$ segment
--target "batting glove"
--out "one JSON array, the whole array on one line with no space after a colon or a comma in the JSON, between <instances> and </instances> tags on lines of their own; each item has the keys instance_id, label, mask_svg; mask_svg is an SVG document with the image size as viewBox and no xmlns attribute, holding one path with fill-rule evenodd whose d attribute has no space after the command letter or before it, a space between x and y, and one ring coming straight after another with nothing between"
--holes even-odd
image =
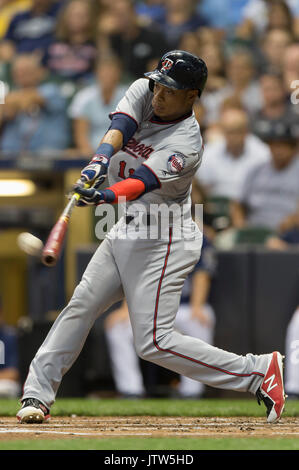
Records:
<instances>
[{"instance_id":1,"label":"batting glove","mask_svg":"<svg viewBox=\"0 0 299 470\"><path fill-rule=\"evenodd\" d=\"M81 176L80 180L84 183L98 187L103 184L106 178L109 164L109 158L104 155L100 155L96 154L92 159L90 163L81 171Z\"/></svg>"},{"instance_id":2,"label":"batting glove","mask_svg":"<svg viewBox=\"0 0 299 470\"><path fill-rule=\"evenodd\" d=\"M103 191L97 190L94 186L88 189L83 187L79 184L74 186L74 191L79 194L81 196L77 203L78 206L94 205L98 205L103 203L106 202L105 197L105 192Z\"/></svg>"}]
</instances>

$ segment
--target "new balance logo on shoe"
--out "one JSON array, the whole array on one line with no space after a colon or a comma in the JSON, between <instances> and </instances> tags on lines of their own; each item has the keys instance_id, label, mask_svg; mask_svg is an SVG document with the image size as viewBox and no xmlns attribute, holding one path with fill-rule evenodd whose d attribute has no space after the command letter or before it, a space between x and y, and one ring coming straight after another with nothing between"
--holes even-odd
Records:
<instances>
[{"instance_id":1,"label":"new balance logo on shoe","mask_svg":"<svg viewBox=\"0 0 299 470\"><path fill-rule=\"evenodd\" d=\"M259 404L263 401L267 410L267 423L276 423L280 418L284 408L286 395L285 395L283 381L283 356L275 350L270 357L270 362L266 371L263 382L257 391L256 396Z\"/></svg>"},{"instance_id":2,"label":"new balance logo on shoe","mask_svg":"<svg viewBox=\"0 0 299 470\"><path fill-rule=\"evenodd\" d=\"M267 384L269 381L269 385L267 389L267 393L268 393L277 386L278 386L278 385L277 381L274 385L272 385L275 379L275 374L273 374L273 375L269 377L269 378L264 381L264 384Z\"/></svg>"}]
</instances>

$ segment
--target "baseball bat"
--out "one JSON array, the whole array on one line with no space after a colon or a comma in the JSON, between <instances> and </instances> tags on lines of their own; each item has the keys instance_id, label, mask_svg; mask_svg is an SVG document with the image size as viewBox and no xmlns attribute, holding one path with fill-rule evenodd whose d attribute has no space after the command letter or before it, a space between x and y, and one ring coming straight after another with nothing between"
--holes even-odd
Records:
<instances>
[{"instance_id":1,"label":"baseball bat","mask_svg":"<svg viewBox=\"0 0 299 470\"><path fill-rule=\"evenodd\" d=\"M41 260L43 264L49 267L55 266L59 258L62 249L70 218L74 208L77 202L81 197L78 193L74 193L50 233L47 240L42 252ZM84 186L89 187L88 184Z\"/></svg>"}]
</instances>

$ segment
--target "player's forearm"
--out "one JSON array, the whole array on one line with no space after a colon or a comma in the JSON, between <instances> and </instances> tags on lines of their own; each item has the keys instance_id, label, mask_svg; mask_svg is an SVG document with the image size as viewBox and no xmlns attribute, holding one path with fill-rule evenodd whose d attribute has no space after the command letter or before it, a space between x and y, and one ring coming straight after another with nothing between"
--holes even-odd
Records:
<instances>
[{"instance_id":1,"label":"player's forearm","mask_svg":"<svg viewBox=\"0 0 299 470\"><path fill-rule=\"evenodd\" d=\"M141 165L130 177L124 180L113 185L102 191L105 198L105 202L113 203L117 203L120 197L127 198L125 199L131 201L136 199L143 194L157 189L161 186L160 182L155 174L145 165Z\"/></svg>"},{"instance_id":2,"label":"player's forearm","mask_svg":"<svg viewBox=\"0 0 299 470\"><path fill-rule=\"evenodd\" d=\"M91 162L81 173L81 179L83 176L86 182L92 182L105 173L106 176L111 157L116 153L123 148L135 132L138 126L137 122L132 117L120 112L116 112L113 116L110 128L102 139L98 148ZM161 185L159 179L150 168L145 165L141 165L130 177L123 181L117 183L102 191L96 191L95 188L88 188L76 187L76 191L94 204L111 203L118 203L121 197L131 201L136 199L144 193L158 189ZM102 168L105 170L100 174L96 168Z\"/></svg>"},{"instance_id":3,"label":"player's forearm","mask_svg":"<svg viewBox=\"0 0 299 470\"><path fill-rule=\"evenodd\" d=\"M110 161L111 157L121 149L123 145L123 135L121 131L112 129L114 130L109 130L104 136L101 141L91 161L81 172L81 178L84 177L86 182L91 182L97 178L97 174L101 167L105 168L104 172L106 176ZM96 170L97 163L99 168Z\"/></svg>"},{"instance_id":4,"label":"player's forearm","mask_svg":"<svg viewBox=\"0 0 299 470\"><path fill-rule=\"evenodd\" d=\"M102 144L107 144L112 146L115 154L116 153L123 147L123 134L120 130L116 129L110 129L104 136L101 141L100 143L99 150Z\"/></svg>"},{"instance_id":5,"label":"player's forearm","mask_svg":"<svg viewBox=\"0 0 299 470\"><path fill-rule=\"evenodd\" d=\"M131 117L125 114L126 113L117 112L112 116L111 124L109 129L102 139L98 151L95 153L100 153L103 144L110 147L110 155L107 155L108 157L122 149L125 144L126 144L136 131L138 126L137 122Z\"/></svg>"},{"instance_id":6,"label":"player's forearm","mask_svg":"<svg viewBox=\"0 0 299 470\"><path fill-rule=\"evenodd\" d=\"M145 185L142 181L135 179L127 178L129 179L116 183L102 191L105 194L106 202L115 203L119 202L119 198L124 198L129 201L135 200L142 195L145 191Z\"/></svg>"},{"instance_id":7,"label":"player's forearm","mask_svg":"<svg viewBox=\"0 0 299 470\"><path fill-rule=\"evenodd\" d=\"M136 199L145 193L152 191L161 187L160 181L147 165L141 165L131 176L124 180L116 183L109 187L103 190L97 190L93 188L82 188L82 185L75 186L74 190L78 192L82 196L88 199L91 203L96 204L111 203L111 204L120 202L120 198L124 198L131 201Z\"/></svg>"},{"instance_id":8,"label":"player's forearm","mask_svg":"<svg viewBox=\"0 0 299 470\"><path fill-rule=\"evenodd\" d=\"M239 202L233 201L230 205L230 214L233 227L238 228L242 228L245 226L246 222L245 215L245 211L243 207Z\"/></svg>"},{"instance_id":9,"label":"player's forearm","mask_svg":"<svg viewBox=\"0 0 299 470\"><path fill-rule=\"evenodd\" d=\"M191 304L193 308L201 307L206 303L209 295L210 289L211 281L209 273L203 271L199 271L194 274L193 278L192 287Z\"/></svg>"},{"instance_id":10,"label":"player's forearm","mask_svg":"<svg viewBox=\"0 0 299 470\"><path fill-rule=\"evenodd\" d=\"M118 127L120 128L110 128L102 139L91 161L81 172L81 187L83 182L91 186L97 181L98 187L102 184L106 177L110 163L110 159L124 146L131 134L126 131L126 125L130 126L131 120L126 119L119 119L113 118L111 126ZM103 193L103 200L110 202L117 202L116 194L109 192L107 195ZM98 200L99 193L90 196L91 188L89 188L89 193L85 195L90 198L95 196L94 203ZM138 197L138 194L134 194L133 198ZM131 132L133 132L133 128L131 125ZM80 191L80 188L76 188ZM113 125L114 120L116 121ZM134 127L135 129L135 122Z\"/></svg>"}]
</instances>

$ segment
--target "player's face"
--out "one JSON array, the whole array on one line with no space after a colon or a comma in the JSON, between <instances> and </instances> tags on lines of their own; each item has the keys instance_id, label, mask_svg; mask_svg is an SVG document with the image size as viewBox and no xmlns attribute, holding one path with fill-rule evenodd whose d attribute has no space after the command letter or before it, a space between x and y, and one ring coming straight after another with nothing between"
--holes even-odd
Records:
<instances>
[{"instance_id":1,"label":"player's face","mask_svg":"<svg viewBox=\"0 0 299 470\"><path fill-rule=\"evenodd\" d=\"M174 120L186 114L191 110L196 97L198 92L195 90L177 90L167 87L155 82L154 87L152 104L154 111L155 115L166 121Z\"/></svg>"}]
</instances>

